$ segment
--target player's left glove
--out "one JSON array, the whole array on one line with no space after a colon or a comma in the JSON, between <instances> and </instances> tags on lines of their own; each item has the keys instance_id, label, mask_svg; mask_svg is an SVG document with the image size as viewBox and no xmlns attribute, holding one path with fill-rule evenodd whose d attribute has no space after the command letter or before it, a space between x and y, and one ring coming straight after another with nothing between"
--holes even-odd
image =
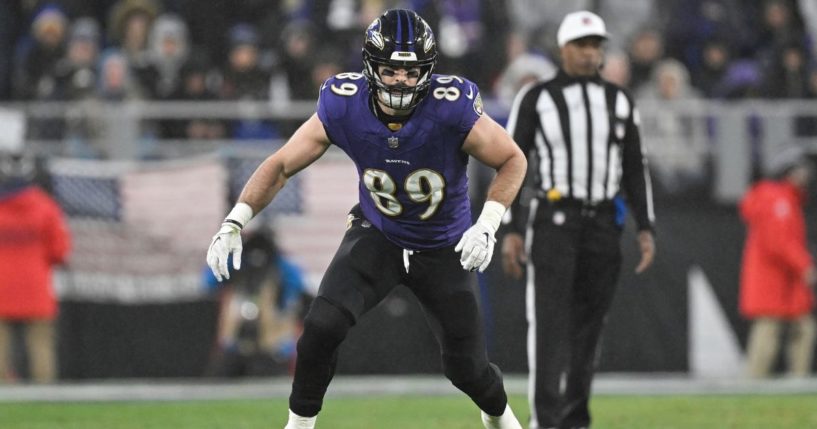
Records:
<instances>
[{"instance_id":1,"label":"player's left glove","mask_svg":"<svg viewBox=\"0 0 817 429\"><path fill-rule=\"evenodd\" d=\"M461 264L464 269L470 271L478 270L481 272L489 265L496 240L494 236L494 231L488 226L478 221L465 232L455 248L455 251L461 251Z\"/></svg>"},{"instance_id":2,"label":"player's left glove","mask_svg":"<svg viewBox=\"0 0 817 429\"><path fill-rule=\"evenodd\" d=\"M495 235L506 209L502 204L495 201L487 201L480 216L473 226L466 231L456 246L454 251L461 252L461 257L460 259L463 269L470 271L477 270L482 273L487 267L492 259L494 247L496 240Z\"/></svg>"},{"instance_id":3,"label":"player's left glove","mask_svg":"<svg viewBox=\"0 0 817 429\"><path fill-rule=\"evenodd\" d=\"M241 256L243 247L240 234L241 230L252 217L253 215L251 207L244 203L238 203L228 215L219 230L212 238L207 254L206 260L216 278L219 282L223 279L229 279L228 259L231 253L233 256L233 266L236 270L240 269L241 263Z\"/></svg>"}]
</instances>

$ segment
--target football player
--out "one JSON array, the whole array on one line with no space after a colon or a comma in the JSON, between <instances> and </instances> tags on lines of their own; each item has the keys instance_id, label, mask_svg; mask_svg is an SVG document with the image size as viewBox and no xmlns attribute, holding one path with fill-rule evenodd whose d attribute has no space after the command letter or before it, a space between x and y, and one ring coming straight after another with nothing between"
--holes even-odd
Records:
<instances>
[{"instance_id":1,"label":"football player","mask_svg":"<svg viewBox=\"0 0 817 429\"><path fill-rule=\"evenodd\" d=\"M241 249L240 229L272 200L289 178L319 158L331 144L338 146L355 162L359 176L359 203L348 213L348 228L304 323L304 331L299 341L287 429L313 428L327 388L335 372L338 348L352 326L400 284L407 286L417 297L440 344L445 376L481 408L484 427L522 429L508 404L500 370L488 360L473 271L483 271L490 263L500 220L520 188L527 167L525 157L503 128L485 114L477 85L461 77L432 74L437 58L436 40L427 22L411 10L388 10L367 28L363 50L364 73L341 73L327 80L321 87L316 115L309 118L280 150L266 159L249 179L236 204L211 242L207 259L217 278L229 278L227 259L232 252L234 266L239 269ZM466 169L469 155L497 170L478 220L472 226Z\"/></svg>"}]
</instances>

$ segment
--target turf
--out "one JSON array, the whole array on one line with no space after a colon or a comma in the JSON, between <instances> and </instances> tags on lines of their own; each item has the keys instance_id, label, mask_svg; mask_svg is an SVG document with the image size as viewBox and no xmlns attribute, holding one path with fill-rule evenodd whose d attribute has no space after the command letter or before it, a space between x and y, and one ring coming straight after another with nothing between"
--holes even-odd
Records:
<instances>
[{"instance_id":1,"label":"turf","mask_svg":"<svg viewBox=\"0 0 817 429\"><path fill-rule=\"evenodd\" d=\"M0 403L0 429L98 428L114 429L259 428L282 428L286 420L286 399L267 400L140 402L53 403ZM592 403L596 429L639 429L644 428L677 429L738 429L789 429L817 428L817 395L736 395L732 396L596 396ZM356 429L377 428L400 429L473 429L481 427L478 410L467 398L458 396L429 397L407 396L332 398L327 401L318 422L318 429ZM528 414L524 396L512 396L511 403L524 423Z\"/></svg>"}]
</instances>

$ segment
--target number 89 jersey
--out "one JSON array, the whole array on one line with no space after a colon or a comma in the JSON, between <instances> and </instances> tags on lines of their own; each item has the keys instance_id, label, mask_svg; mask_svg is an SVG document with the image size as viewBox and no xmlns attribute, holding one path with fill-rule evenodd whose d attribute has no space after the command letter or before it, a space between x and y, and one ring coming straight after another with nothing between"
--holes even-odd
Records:
<instances>
[{"instance_id":1,"label":"number 89 jersey","mask_svg":"<svg viewBox=\"0 0 817 429\"><path fill-rule=\"evenodd\" d=\"M391 241L405 249L414 250L435 249L455 244L471 223L467 170L468 155L460 149L466 137L482 113L482 104L476 84L456 76L433 75L429 93L415 108L410 118L396 131L392 131L374 115L370 107L371 97L366 79L359 73L342 73L326 81L321 88L317 113L332 143L341 148L355 162L359 176L359 200L364 216Z\"/></svg>"}]
</instances>

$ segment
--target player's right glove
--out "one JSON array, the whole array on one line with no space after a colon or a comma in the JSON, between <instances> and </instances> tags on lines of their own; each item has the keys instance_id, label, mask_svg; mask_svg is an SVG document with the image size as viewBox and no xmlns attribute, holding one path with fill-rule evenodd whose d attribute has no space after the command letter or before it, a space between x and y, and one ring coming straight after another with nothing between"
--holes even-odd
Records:
<instances>
[{"instance_id":1,"label":"player's right glove","mask_svg":"<svg viewBox=\"0 0 817 429\"><path fill-rule=\"evenodd\" d=\"M244 203L238 203L228 215L219 230L212 238L207 254L206 261L218 281L230 278L228 266L228 259L231 253L233 257L232 265L236 270L240 269L241 263L241 258L243 246L240 234L241 230L252 217L253 215L251 207Z\"/></svg>"}]
</instances>

